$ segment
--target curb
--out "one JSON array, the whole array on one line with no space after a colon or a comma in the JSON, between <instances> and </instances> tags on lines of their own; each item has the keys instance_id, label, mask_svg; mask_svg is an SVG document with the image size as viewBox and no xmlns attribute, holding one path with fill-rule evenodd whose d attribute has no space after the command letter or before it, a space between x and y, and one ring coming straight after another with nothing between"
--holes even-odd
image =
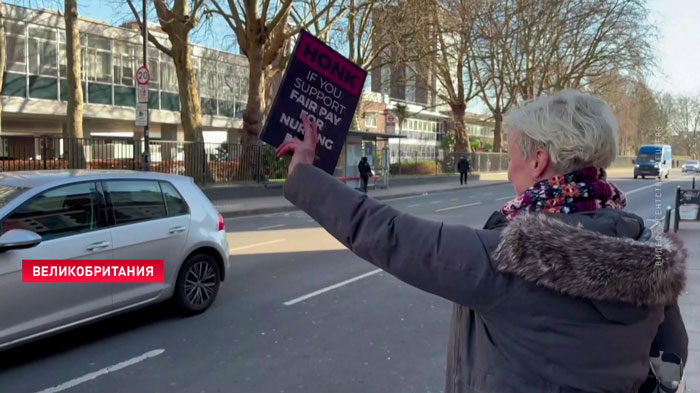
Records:
<instances>
[{"instance_id":1,"label":"curb","mask_svg":"<svg viewBox=\"0 0 700 393\"><path fill-rule=\"evenodd\" d=\"M289 212L300 210L295 206L279 206L277 207L259 208L255 209L243 210L220 213L224 218L234 218L269 214ZM457 187L435 191L425 192L409 192L373 198L380 201L414 196L429 195L437 194L455 191L457 190L482 188L509 184L509 181L500 181L492 184L482 184L473 186L461 187Z\"/></svg>"}]
</instances>

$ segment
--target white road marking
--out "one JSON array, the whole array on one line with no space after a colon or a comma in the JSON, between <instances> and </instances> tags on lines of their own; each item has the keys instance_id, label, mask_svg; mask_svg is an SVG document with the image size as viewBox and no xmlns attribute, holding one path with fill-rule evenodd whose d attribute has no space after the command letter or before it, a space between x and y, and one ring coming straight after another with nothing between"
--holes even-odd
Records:
<instances>
[{"instance_id":1,"label":"white road marking","mask_svg":"<svg viewBox=\"0 0 700 393\"><path fill-rule=\"evenodd\" d=\"M493 194L494 193L491 192L483 194L485 196L489 196Z\"/></svg>"},{"instance_id":2,"label":"white road marking","mask_svg":"<svg viewBox=\"0 0 700 393\"><path fill-rule=\"evenodd\" d=\"M474 203L473 203L461 205L449 207L436 210L436 212L441 212L458 209L471 206L479 205L483 202L476 202Z\"/></svg>"},{"instance_id":3,"label":"white road marking","mask_svg":"<svg viewBox=\"0 0 700 393\"><path fill-rule=\"evenodd\" d=\"M127 367L162 354L166 350L162 349L155 349L133 358L101 369L53 387L45 389L36 393L55 393L63 391L78 385L95 379L101 376Z\"/></svg>"},{"instance_id":4,"label":"white road marking","mask_svg":"<svg viewBox=\"0 0 700 393\"><path fill-rule=\"evenodd\" d=\"M276 224L278 225L274 225L266 226L258 228L258 230L265 230L269 229L282 227L286 225L284 224Z\"/></svg>"},{"instance_id":5,"label":"white road marking","mask_svg":"<svg viewBox=\"0 0 700 393\"><path fill-rule=\"evenodd\" d=\"M277 240L273 240L264 242L256 243L249 245L234 248L230 248L229 251L230 252L248 249L257 247L267 245L278 243L286 241L286 239L275 239Z\"/></svg>"},{"instance_id":6,"label":"white road marking","mask_svg":"<svg viewBox=\"0 0 700 393\"><path fill-rule=\"evenodd\" d=\"M369 277L378 273L382 271L381 269L377 269L372 271L341 282L321 289L302 296L283 303L286 306L290 306L306 300L310 298L338 288L359 280Z\"/></svg>"},{"instance_id":7,"label":"white road marking","mask_svg":"<svg viewBox=\"0 0 700 393\"><path fill-rule=\"evenodd\" d=\"M234 221L250 219L255 218L279 218L284 217L284 213L272 213L270 214L258 214L248 215L233 217L225 217L224 220L227 221Z\"/></svg>"},{"instance_id":8,"label":"white road marking","mask_svg":"<svg viewBox=\"0 0 700 393\"><path fill-rule=\"evenodd\" d=\"M417 207L422 205L420 204L413 204L406 207L408 208L412 208Z\"/></svg>"},{"instance_id":9,"label":"white road marking","mask_svg":"<svg viewBox=\"0 0 700 393\"><path fill-rule=\"evenodd\" d=\"M503 197L495 199L497 201L505 200L508 199L512 199L516 197L514 196L505 196L507 197Z\"/></svg>"},{"instance_id":10,"label":"white road marking","mask_svg":"<svg viewBox=\"0 0 700 393\"><path fill-rule=\"evenodd\" d=\"M312 219L308 219L310 220L307 220L307 222L312 223L316 222L316 221Z\"/></svg>"},{"instance_id":11,"label":"white road marking","mask_svg":"<svg viewBox=\"0 0 700 393\"><path fill-rule=\"evenodd\" d=\"M652 184L638 188L625 192L624 191L622 192L626 195L630 195L643 190L651 188L656 187L656 183Z\"/></svg>"},{"instance_id":12,"label":"white road marking","mask_svg":"<svg viewBox=\"0 0 700 393\"><path fill-rule=\"evenodd\" d=\"M453 198L449 200L452 202L457 201L460 199L458 198Z\"/></svg>"},{"instance_id":13,"label":"white road marking","mask_svg":"<svg viewBox=\"0 0 700 393\"><path fill-rule=\"evenodd\" d=\"M445 202L442 200L436 200L438 201L433 201L429 203L431 204L439 204Z\"/></svg>"},{"instance_id":14,"label":"white road marking","mask_svg":"<svg viewBox=\"0 0 700 393\"><path fill-rule=\"evenodd\" d=\"M388 202L399 201L404 200L417 198L422 197L429 195L428 193L422 193L424 194L401 197L386 199L382 199L381 202Z\"/></svg>"}]
</instances>

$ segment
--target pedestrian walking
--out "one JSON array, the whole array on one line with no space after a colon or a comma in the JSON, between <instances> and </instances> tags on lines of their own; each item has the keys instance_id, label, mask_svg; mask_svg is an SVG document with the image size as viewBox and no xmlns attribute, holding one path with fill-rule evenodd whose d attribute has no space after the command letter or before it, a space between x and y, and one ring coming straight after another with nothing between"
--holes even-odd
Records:
<instances>
[{"instance_id":1,"label":"pedestrian walking","mask_svg":"<svg viewBox=\"0 0 700 393\"><path fill-rule=\"evenodd\" d=\"M361 190L366 193L368 185L369 178L372 174L372 170L367 158L368 157L362 157L358 165L358 168L361 179Z\"/></svg>"},{"instance_id":2,"label":"pedestrian walking","mask_svg":"<svg viewBox=\"0 0 700 393\"><path fill-rule=\"evenodd\" d=\"M460 174L460 184L465 185L467 184L468 174L470 170L470 166L469 161L465 158L467 157L461 156L458 162L458 170Z\"/></svg>"},{"instance_id":3,"label":"pedestrian walking","mask_svg":"<svg viewBox=\"0 0 700 393\"><path fill-rule=\"evenodd\" d=\"M664 360L664 366L680 369L687 357L687 336L676 300L685 286L685 251L682 244L672 236L653 237L643 218L624 211L626 200L622 192L599 170L611 166L618 149L618 125L609 107L601 99L570 89L529 101L507 113L504 122L509 149L508 177L518 196L490 216L483 229L428 220L405 213L352 190L312 165L318 140L317 127L304 118L305 141L290 141L279 147L278 155L294 152L284 190L285 197L321 224L325 229L357 255L412 286L454 302L448 350L446 393L633 392L642 387L654 389L659 380L669 385L679 382L655 376L649 364Z\"/></svg>"}]
</instances>

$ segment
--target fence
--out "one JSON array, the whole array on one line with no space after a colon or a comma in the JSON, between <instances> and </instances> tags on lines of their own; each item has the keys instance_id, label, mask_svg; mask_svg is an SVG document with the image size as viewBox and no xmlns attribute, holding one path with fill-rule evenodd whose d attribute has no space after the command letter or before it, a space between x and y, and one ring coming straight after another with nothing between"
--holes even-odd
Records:
<instances>
[{"instance_id":1,"label":"fence","mask_svg":"<svg viewBox=\"0 0 700 393\"><path fill-rule=\"evenodd\" d=\"M199 183L268 182L286 178L288 161L277 159L274 149L266 145L245 146L240 144L192 142L150 141L151 171L191 176ZM10 137L0 137L0 171L67 169L113 169L142 170L145 144L142 140L94 138Z\"/></svg>"},{"instance_id":2,"label":"fence","mask_svg":"<svg viewBox=\"0 0 700 393\"><path fill-rule=\"evenodd\" d=\"M230 143L179 142L170 141L150 141L151 171L192 176L198 184L219 183L241 183L250 182L265 183L285 180L287 173L288 159L278 159L273 148L266 145L254 145L248 146ZM143 141L123 138L77 138L6 136L0 138L0 171L64 169L116 169L143 170L143 154L145 146ZM408 157L404 156L400 162L391 163L391 175L436 175L456 172L457 162L462 155L468 158L473 172L491 172L506 171L508 167L507 153L447 153L439 150L434 154ZM613 163L612 167L625 167L632 166L633 157L621 157Z\"/></svg>"},{"instance_id":3,"label":"fence","mask_svg":"<svg viewBox=\"0 0 700 393\"><path fill-rule=\"evenodd\" d=\"M489 153L483 152L461 153L446 153L439 149L435 155L415 155L411 157L402 157L401 162L396 162L392 164L391 171L392 175L430 175L449 174L457 172L457 164L460 158L464 157L469 160L471 171L478 172L499 172L508 170L508 155L505 153ZM634 157L622 156L618 156L610 167L632 167Z\"/></svg>"}]
</instances>

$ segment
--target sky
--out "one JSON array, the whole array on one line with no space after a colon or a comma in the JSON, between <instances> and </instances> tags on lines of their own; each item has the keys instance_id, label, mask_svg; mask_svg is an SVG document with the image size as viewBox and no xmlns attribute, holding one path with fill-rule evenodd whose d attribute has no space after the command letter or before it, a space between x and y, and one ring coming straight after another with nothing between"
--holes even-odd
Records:
<instances>
[{"instance_id":1,"label":"sky","mask_svg":"<svg viewBox=\"0 0 700 393\"><path fill-rule=\"evenodd\" d=\"M656 44L656 48L660 71L650 80L654 88L676 94L700 94L700 0L649 0L649 7L651 11L650 20L658 27L660 36Z\"/></svg>"},{"instance_id":2,"label":"sky","mask_svg":"<svg viewBox=\"0 0 700 393\"><path fill-rule=\"evenodd\" d=\"M654 89L676 94L700 94L700 0L648 0L651 22L658 28L658 38L655 43L655 48L659 67L649 81ZM105 21L112 24L119 24L129 13L124 1L114 0L79 0L79 12L82 16ZM215 27L217 34L198 34L193 41L208 46L214 46L218 49L232 49L233 40L227 27L222 23ZM132 0L139 7L141 0ZM10 0L6 3L15 3L21 0ZM51 5L50 1L46 5Z\"/></svg>"}]
</instances>

